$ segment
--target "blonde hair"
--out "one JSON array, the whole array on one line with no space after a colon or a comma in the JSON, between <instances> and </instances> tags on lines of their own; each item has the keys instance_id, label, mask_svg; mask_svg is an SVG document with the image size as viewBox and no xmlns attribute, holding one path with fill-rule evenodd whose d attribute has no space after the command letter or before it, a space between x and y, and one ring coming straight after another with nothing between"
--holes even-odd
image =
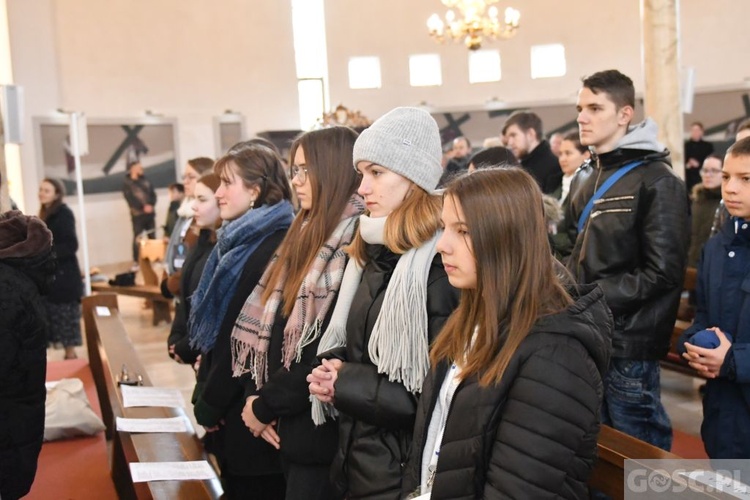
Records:
<instances>
[{"instance_id":1,"label":"blonde hair","mask_svg":"<svg viewBox=\"0 0 750 500\"><path fill-rule=\"evenodd\" d=\"M442 197L430 194L416 184L412 184L412 188L402 204L391 213L386 221L384 231L384 244L388 249L397 254L403 254L413 248L418 248L432 238L441 226L440 220L442 204ZM366 252L366 245L358 230L351 245L346 249L348 254L363 267L369 259Z\"/></svg>"}]
</instances>

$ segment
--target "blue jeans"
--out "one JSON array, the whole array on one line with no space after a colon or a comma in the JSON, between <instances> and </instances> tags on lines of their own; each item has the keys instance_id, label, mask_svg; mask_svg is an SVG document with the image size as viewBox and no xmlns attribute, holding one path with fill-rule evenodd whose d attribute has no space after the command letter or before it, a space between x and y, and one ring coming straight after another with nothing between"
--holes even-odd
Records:
<instances>
[{"instance_id":1,"label":"blue jeans","mask_svg":"<svg viewBox=\"0 0 750 500\"><path fill-rule=\"evenodd\" d=\"M660 367L658 361L648 361L624 359L612 359L604 383L605 394L601 412L602 423L667 451L671 450L672 440L672 430L670 420L661 402L660 395Z\"/></svg>"}]
</instances>

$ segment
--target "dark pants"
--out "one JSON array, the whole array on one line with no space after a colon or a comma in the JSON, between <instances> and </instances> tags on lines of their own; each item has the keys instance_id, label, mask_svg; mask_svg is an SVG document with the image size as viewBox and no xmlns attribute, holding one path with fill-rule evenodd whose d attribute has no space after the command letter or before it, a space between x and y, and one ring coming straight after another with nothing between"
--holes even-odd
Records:
<instances>
[{"instance_id":1,"label":"dark pants","mask_svg":"<svg viewBox=\"0 0 750 500\"><path fill-rule=\"evenodd\" d=\"M131 219L134 233L132 249L133 253L133 262L139 262L139 251L137 239L141 234L142 232L146 231L148 239L155 239L156 236L155 231L155 214L150 214L132 215Z\"/></svg>"},{"instance_id":2,"label":"dark pants","mask_svg":"<svg viewBox=\"0 0 750 500\"><path fill-rule=\"evenodd\" d=\"M272 474L274 475L254 476L244 476L222 475L222 483L224 491L223 500L284 500L285 496L285 482L283 474Z\"/></svg>"},{"instance_id":3,"label":"dark pants","mask_svg":"<svg viewBox=\"0 0 750 500\"><path fill-rule=\"evenodd\" d=\"M672 448L672 431L671 424L660 398L660 369L658 361L647 361L615 358L611 360L609 370L604 380L605 393L601 414L602 423L641 440L668 451Z\"/></svg>"},{"instance_id":4,"label":"dark pants","mask_svg":"<svg viewBox=\"0 0 750 500\"><path fill-rule=\"evenodd\" d=\"M285 500L333 500L337 498L331 487L329 478L330 474L330 466L305 465L288 462L282 459L282 464L286 481L286 496Z\"/></svg>"}]
</instances>

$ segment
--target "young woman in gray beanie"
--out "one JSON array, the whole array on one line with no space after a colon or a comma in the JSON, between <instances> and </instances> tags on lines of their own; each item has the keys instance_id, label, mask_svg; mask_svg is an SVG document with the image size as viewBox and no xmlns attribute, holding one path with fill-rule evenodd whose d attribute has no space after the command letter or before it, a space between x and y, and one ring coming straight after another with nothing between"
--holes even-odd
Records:
<instances>
[{"instance_id":1,"label":"young woman in gray beanie","mask_svg":"<svg viewBox=\"0 0 750 500\"><path fill-rule=\"evenodd\" d=\"M365 199L368 215L360 216L360 224L349 252L351 259L346 269L334 313L317 349L323 363L308 376L310 393L315 396L312 419L318 424L337 416L339 420L339 443L331 476L336 493L347 498L400 499L402 470L411 438L418 398L429 364L429 346L458 302L458 291L450 285L436 249L440 225L441 199L433 194L441 175L441 143L437 124L429 114L417 108L396 108L379 119L361 134L354 146L353 164L362 177L358 192Z\"/></svg>"}]
</instances>

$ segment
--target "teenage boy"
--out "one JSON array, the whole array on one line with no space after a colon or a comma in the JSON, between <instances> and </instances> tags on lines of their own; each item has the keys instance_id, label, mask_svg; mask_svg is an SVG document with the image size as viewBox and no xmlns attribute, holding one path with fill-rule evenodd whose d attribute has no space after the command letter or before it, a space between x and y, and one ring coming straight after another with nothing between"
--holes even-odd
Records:
<instances>
[{"instance_id":1,"label":"teenage boy","mask_svg":"<svg viewBox=\"0 0 750 500\"><path fill-rule=\"evenodd\" d=\"M701 432L707 454L714 459L742 459L750 457L750 137L735 143L727 152L722 170L722 196L730 215L718 234L709 240L704 247L698 269L697 298L697 310L694 324L685 331L678 344L685 358L698 373L708 378L703 399L703 421ZM715 337L715 349L696 346L695 334L706 329L713 330Z\"/></svg>"},{"instance_id":2,"label":"teenage boy","mask_svg":"<svg viewBox=\"0 0 750 500\"><path fill-rule=\"evenodd\" d=\"M613 357L604 384L605 391L601 414L603 423L666 450L671 449L671 423L661 402L659 361L668 351L683 284L689 234L687 200L684 183L671 169L668 151L656 140L657 126L651 119L630 127L634 112L635 100L632 80L615 69L597 73L584 79L577 101L579 132L582 145L589 146L593 158L578 171L571 185L566 219L577 235L568 266L578 283L598 283L602 288L614 318Z\"/></svg>"}]
</instances>

